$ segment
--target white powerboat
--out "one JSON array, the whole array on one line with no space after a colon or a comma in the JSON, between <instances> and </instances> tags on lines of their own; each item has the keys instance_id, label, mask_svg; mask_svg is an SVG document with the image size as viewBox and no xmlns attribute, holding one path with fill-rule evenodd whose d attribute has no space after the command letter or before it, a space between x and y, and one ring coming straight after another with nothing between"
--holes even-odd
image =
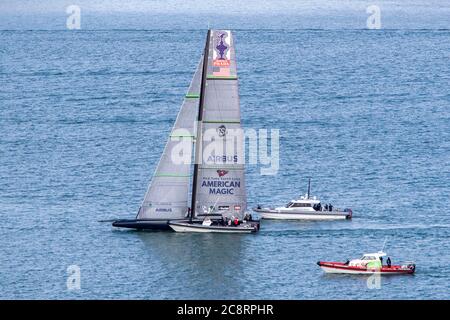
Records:
<instances>
[{"instance_id":1,"label":"white powerboat","mask_svg":"<svg viewBox=\"0 0 450 320\"><path fill-rule=\"evenodd\" d=\"M284 206L272 208L265 208L258 205L257 207L252 209L260 215L262 219L293 220L338 220L351 219L353 214L350 208L343 209L335 208L330 204L322 204L320 200L315 197L310 197L310 182L309 180L308 189L308 193L296 200L293 200Z\"/></svg>"}]
</instances>

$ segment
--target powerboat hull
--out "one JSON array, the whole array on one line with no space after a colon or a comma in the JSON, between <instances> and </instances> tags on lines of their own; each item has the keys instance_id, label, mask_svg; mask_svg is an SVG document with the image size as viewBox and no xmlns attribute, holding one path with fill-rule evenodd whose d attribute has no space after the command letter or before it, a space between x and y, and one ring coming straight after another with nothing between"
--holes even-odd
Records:
<instances>
[{"instance_id":1,"label":"powerboat hull","mask_svg":"<svg viewBox=\"0 0 450 320\"><path fill-rule=\"evenodd\" d=\"M401 265L383 266L380 268L369 268L361 266L351 266L344 263L336 262L325 262L319 261L317 263L325 273L344 274L352 274L365 275L369 274L392 275L413 274L415 271L415 264Z\"/></svg>"},{"instance_id":2,"label":"powerboat hull","mask_svg":"<svg viewBox=\"0 0 450 320\"><path fill-rule=\"evenodd\" d=\"M257 232L259 229L259 222L255 223L247 223L237 226L207 225L203 225L202 222L197 222L191 223L187 221L181 222L173 221L169 221L168 225L176 232L193 233L234 233L247 234Z\"/></svg>"},{"instance_id":3,"label":"powerboat hull","mask_svg":"<svg viewBox=\"0 0 450 320\"><path fill-rule=\"evenodd\" d=\"M120 220L117 220L112 223L112 226L122 228L128 228L140 230L165 230L170 231L173 229L168 225L169 219L124 219ZM185 220L184 218L179 221Z\"/></svg>"},{"instance_id":4,"label":"powerboat hull","mask_svg":"<svg viewBox=\"0 0 450 320\"><path fill-rule=\"evenodd\" d=\"M352 218L352 212L350 208L348 211L322 211L300 212L294 212L284 211L276 209L262 208L255 208L252 210L256 212L260 215L262 219L285 220L310 220L308 221L316 220L344 220Z\"/></svg>"}]
</instances>

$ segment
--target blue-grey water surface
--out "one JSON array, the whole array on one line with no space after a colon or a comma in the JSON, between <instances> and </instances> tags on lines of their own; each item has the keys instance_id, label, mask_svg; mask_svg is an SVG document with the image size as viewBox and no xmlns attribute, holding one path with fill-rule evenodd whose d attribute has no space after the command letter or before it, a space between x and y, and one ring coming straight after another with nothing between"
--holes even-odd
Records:
<instances>
[{"instance_id":1,"label":"blue-grey water surface","mask_svg":"<svg viewBox=\"0 0 450 320\"><path fill-rule=\"evenodd\" d=\"M313 193L338 206L354 208L354 220L338 222L285 222L263 221L261 232L251 235L179 234L168 232L142 232L114 230L109 224L96 222L101 219L134 218L204 46L205 30L0 31L0 298L113 299L180 299L435 299L450 298L450 187L450 30L235 30L243 123L246 128L280 128L280 169L276 176L260 176L260 166L252 165L247 168L249 206L260 204L282 204L306 191L307 177L313 177ZM418 266L415 276L382 277L381 289L368 289L366 277L324 274L315 264L317 260L342 260L380 249L387 236L386 249L395 262L414 260ZM67 268L70 264L81 267L81 291L67 291Z\"/></svg>"}]
</instances>

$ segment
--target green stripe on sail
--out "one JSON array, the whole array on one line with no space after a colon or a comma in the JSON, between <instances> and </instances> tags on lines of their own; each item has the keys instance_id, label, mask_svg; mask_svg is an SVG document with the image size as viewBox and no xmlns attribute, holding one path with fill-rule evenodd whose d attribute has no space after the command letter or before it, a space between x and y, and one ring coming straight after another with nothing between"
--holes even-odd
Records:
<instances>
[{"instance_id":1,"label":"green stripe on sail","mask_svg":"<svg viewBox=\"0 0 450 320\"><path fill-rule=\"evenodd\" d=\"M221 76L207 75L207 79L216 80L236 80L239 78L236 76Z\"/></svg>"},{"instance_id":2,"label":"green stripe on sail","mask_svg":"<svg viewBox=\"0 0 450 320\"><path fill-rule=\"evenodd\" d=\"M184 178L188 177L189 179L190 175L175 174L169 173L161 173L159 174L155 174L155 177L175 177Z\"/></svg>"},{"instance_id":3,"label":"green stripe on sail","mask_svg":"<svg viewBox=\"0 0 450 320\"><path fill-rule=\"evenodd\" d=\"M224 164L221 166L200 166L200 169L212 169L210 170L222 169L232 171L242 171L246 169L242 168L237 168L227 167L232 165L234 166L237 164Z\"/></svg>"},{"instance_id":4,"label":"green stripe on sail","mask_svg":"<svg viewBox=\"0 0 450 320\"><path fill-rule=\"evenodd\" d=\"M198 98L201 96L198 94L193 93L189 93L185 95L185 98L191 98L193 99Z\"/></svg>"},{"instance_id":5,"label":"green stripe on sail","mask_svg":"<svg viewBox=\"0 0 450 320\"><path fill-rule=\"evenodd\" d=\"M181 135L170 135L170 137L186 137L193 138L196 136L190 135L183 135L179 134Z\"/></svg>"},{"instance_id":6,"label":"green stripe on sail","mask_svg":"<svg viewBox=\"0 0 450 320\"><path fill-rule=\"evenodd\" d=\"M223 123L228 124L226 123L231 124L240 124L240 121L226 120L204 120L203 123Z\"/></svg>"}]
</instances>

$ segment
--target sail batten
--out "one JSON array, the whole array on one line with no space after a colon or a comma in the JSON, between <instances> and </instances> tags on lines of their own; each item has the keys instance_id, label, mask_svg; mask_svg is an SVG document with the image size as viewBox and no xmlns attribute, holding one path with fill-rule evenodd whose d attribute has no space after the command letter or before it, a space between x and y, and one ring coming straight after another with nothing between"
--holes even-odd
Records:
<instances>
[{"instance_id":1,"label":"sail batten","mask_svg":"<svg viewBox=\"0 0 450 320\"><path fill-rule=\"evenodd\" d=\"M212 80L236 80L239 78L236 76L219 76L209 75L208 74L207 79Z\"/></svg>"},{"instance_id":2,"label":"sail batten","mask_svg":"<svg viewBox=\"0 0 450 320\"><path fill-rule=\"evenodd\" d=\"M203 123L221 123L236 124L240 124L241 122L237 120L236 121L230 120L204 120Z\"/></svg>"}]
</instances>

